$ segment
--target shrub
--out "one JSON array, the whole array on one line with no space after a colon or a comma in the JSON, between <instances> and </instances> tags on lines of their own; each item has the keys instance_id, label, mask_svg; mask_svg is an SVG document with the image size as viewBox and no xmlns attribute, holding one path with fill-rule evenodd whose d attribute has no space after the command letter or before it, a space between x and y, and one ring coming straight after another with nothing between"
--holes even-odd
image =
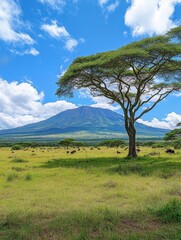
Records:
<instances>
[{"instance_id":1,"label":"shrub","mask_svg":"<svg viewBox=\"0 0 181 240\"><path fill-rule=\"evenodd\" d=\"M12 150L21 150L22 148L22 146L17 144L15 145L13 145L11 149Z\"/></svg>"}]
</instances>

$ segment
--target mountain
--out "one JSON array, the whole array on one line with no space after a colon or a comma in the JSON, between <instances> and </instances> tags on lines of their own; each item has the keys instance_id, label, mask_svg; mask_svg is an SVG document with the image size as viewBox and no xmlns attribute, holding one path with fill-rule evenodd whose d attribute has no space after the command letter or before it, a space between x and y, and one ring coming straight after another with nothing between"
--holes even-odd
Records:
<instances>
[{"instance_id":1,"label":"mountain","mask_svg":"<svg viewBox=\"0 0 181 240\"><path fill-rule=\"evenodd\" d=\"M85 137L91 135L96 137L96 135L104 137L102 136L117 137L126 136L126 132L124 126L124 117L117 113L107 109L89 107L85 106L74 109L67 110L56 115L48 119L35 123L12 129L4 130L0 130L0 137L25 137L36 136L42 137L54 136L65 137L70 135L81 138L81 135ZM161 137L168 131L163 129L153 128L142 124L136 123L137 135L144 137Z\"/></svg>"}]
</instances>

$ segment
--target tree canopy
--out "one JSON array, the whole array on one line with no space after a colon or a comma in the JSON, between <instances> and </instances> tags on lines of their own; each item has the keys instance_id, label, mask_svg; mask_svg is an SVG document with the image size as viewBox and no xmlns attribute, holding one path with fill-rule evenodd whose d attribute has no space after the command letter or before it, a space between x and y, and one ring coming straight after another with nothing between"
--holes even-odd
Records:
<instances>
[{"instance_id":1,"label":"tree canopy","mask_svg":"<svg viewBox=\"0 0 181 240\"><path fill-rule=\"evenodd\" d=\"M167 133L166 134L164 138L165 141L171 141L173 146L175 147L173 148L180 149L181 149L181 128L176 128L178 129L175 129ZM178 122L177 127L180 127L181 125L181 123L179 123Z\"/></svg>"},{"instance_id":2,"label":"tree canopy","mask_svg":"<svg viewBox=\"0 0 181 240\"><path fill-rule=\"evenodd\" d=\"M175 140L179 138L181 139L181 128L179 129L175 129L167 133L166 134L164 138L164 140L168 141L171 140Z\"/></svg>"},{"instance_id":3,"label":"tree canopy","mask_svg":"<svg viewBox=\"0 0 181 240\"><path fill-rule=\"evenodd\" d=\"M177 27L168 32L167 34L143 39L139 41L131 43L116 50L100 53L86 57L80 57L74 60L64 75L62 76L58 82L58 86L57 95L72 96L75 89L88 88L94 96L104 96L114 102L118 103L121 107L123 111L125 119L125 127L129 137L129 152L128 156L136 156L135 142L136 130L133 124L146 113L155 107L157 103L161 101L174 91L179 91L181 88L181 64L180 60L181 48L180 42L181 38L181 27Z\"/></svg>"}]
</instances>

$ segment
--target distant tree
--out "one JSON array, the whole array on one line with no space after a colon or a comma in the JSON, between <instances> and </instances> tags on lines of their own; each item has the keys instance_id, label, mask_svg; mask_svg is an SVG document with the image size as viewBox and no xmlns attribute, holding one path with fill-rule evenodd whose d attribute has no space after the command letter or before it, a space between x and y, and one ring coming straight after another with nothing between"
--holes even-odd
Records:
<instances>
[{"instance_id":1,"label":"distant tree","mask_svg":"<svg viewBox=\"0 0 181 240\"><path fill-rule=\"evenodd\" d=\"M71 138L67 138L65 139L60 141L59 144L62 146L64 146L68 148L68 147L72 146L72 145L75 140Z\"/></svg>"},{"instance_id":2,"label":"distant tree","mask_svg":"<svg viewBox=\"0 0 181 240\"><path fill-rule=\"evenodd\" d=\"M175 149L181 149L181 137L179 139L178 137L175 141L174 139L173 145Z\"/></svg>"},{"instance_id":3,"label":"distant tree","mask_svg":"<svg viewBox=\"0 0 181 240\"><path fill-rule=\"evenodd\" d=\"M58 81L58 86L57 95L62 96L72 96L75 89L88 88L94 96L104 96L114 102L118 103L122 108L124 116L125 126L129 139L129 148L128 157L136 157L136 135L135 122L145 114L151 110L161 101L174 91L179 91L181 88L181 64L180 60L181 48L181 27L177 27L166 34L161 36L157 36L143 39L139 41L131 43L116 50L97 54L86 57L80 57L74 60L64 75Z\"/></svg>"},{"instance_id":4,"label":"distant tree","mask_svg":"<svg viewBox=\"0 0 181 240\"><path fill-rule=\"evenodd\" d=\"M164 138L164 140L169 141L174 140L181 137L181 129L175 129L167 133L166 134Z\"/></svg>"},{"instance_id":5,"label":"distant tree","mask_svg":"<svg viewBox=\"0 0 181 240\"><path fill-rule=\"evenodd\" d=\"M123 140L106 140L101 142L97 145L101 146L114 147L119 147L127 145L125 144L127 143Z\"/></svg>"},{"instance_id":6,"label":"distant tree","mask_svg":"<svg viewBox=\"0 0 181 240\"><path fill-rule=\"evenodd\" d=\"M165 141L171 141L173 146L174 146L175 149L180 149L181 147L181 128L176 128L178 129L175 129L167 133L164 138ZM181 126L181 123L179 123L178 122L177 127Z\"/></svg>"},{"instance_id":7,"label":"distant tree","mask_svg":"<svg viewBox=\"0 0 181 240\"><path fill-rule=\"evenodd\" d=\"M12 146L11 150L21 150L23 147L20 145L16 144Z\"/></svg>"},{"instance_id":8,"label":"distant tree","mask_svg":"<svg viewBox=\"0 0 181 240\"><path fill-rule=\"evenodd\" d=\"M73 146L80 147L78 146L83 146L85 145L81 142L73 140L75 139L70 138L66 138L66 139L60 141L59 144L59 145L67 147L67 148Z\"/></svg>"}]
</instances>

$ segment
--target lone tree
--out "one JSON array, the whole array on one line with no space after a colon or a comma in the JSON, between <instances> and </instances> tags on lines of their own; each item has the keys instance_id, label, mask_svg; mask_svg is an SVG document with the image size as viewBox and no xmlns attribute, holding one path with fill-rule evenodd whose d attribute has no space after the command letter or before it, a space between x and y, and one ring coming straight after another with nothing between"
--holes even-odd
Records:
<instances>
[{"instance_id":1,"label":"lone tree","mask_svg":"<svg viewBox=\"0 0 181 240\"><path fill-rule=\"evenodd\" d=\"M125 126L129 139L129 150L128 157L136 157L136 135L135 122L145 114L154 108L158 103L164 99L171 93L181 89L181 64L180 60L181 48L181 26L173 29L164 35L147 38L132 43L113 51L105 52L86 57L80 57L74 60L64 75L58 80L58 89L56 94L60 96L66 96L70 97L73 95L73 91L82 88L88 88L93 96L104 96L112 101L112 103L116 102L120 105L123 111L125 122Z\"/></svg>"}]
</instances>

